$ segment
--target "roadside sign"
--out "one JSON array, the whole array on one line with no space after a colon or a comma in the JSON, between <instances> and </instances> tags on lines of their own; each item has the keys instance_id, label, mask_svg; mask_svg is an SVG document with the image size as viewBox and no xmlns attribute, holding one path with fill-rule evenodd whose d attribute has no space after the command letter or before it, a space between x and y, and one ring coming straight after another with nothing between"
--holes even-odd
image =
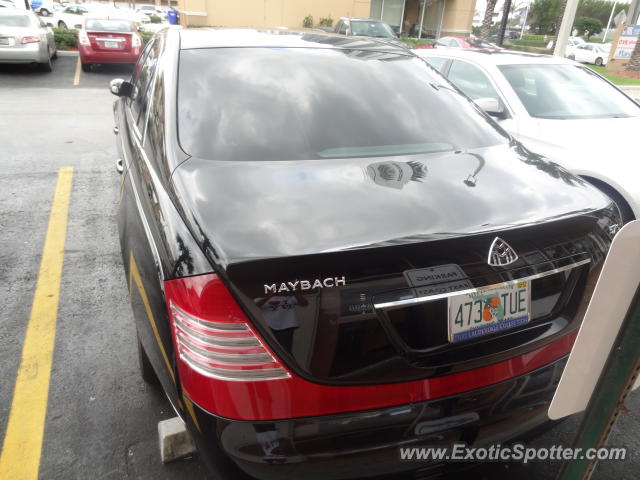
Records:
<instances>
[{"instance_id":1,"label":"roadside sign","mask_svg":"<svg viewBox=\"0 0 640 480\"><path fill-rule=\"evenodd\" d=\"M617 44L613 58L616 59L630 59L635 46L640 35L640 25L624 26Z\"/></svg>"},{"instance_id":2,"label":"roadside sign","mask_svg":"<svg viewBox=\"0 0 640 480\"><path fill-rule=\"evenodd\" d=\"M608 357L640 283L640 219L626 224L615 237L599 278L572 351L549 409L548 415L552 419L558 419L585 410L594 390ZM634 389L640 384L635 382Z\"/></svg>"}]
</instances>

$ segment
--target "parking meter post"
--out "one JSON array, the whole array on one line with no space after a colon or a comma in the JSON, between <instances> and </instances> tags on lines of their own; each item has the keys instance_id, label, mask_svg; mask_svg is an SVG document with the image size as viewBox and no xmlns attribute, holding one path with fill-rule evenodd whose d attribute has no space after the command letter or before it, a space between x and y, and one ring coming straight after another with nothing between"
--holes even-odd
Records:
<instances>
[{"instance_id":1,"label":"parking meter post","mask_svg":"<svg viewBox=\"0 0 640 480\"><path fill-rule=\"evenodd\" d=\"M586 410L573 445L584 452L591 448L599 448L605 445L619 414L624 408L625 401L633 386L640 370L640 286L638 286L632 302L600 376ZM591 477L598 460L566 460L561 467L556 480L587 480Z\"/></svg>"}]
</instances>

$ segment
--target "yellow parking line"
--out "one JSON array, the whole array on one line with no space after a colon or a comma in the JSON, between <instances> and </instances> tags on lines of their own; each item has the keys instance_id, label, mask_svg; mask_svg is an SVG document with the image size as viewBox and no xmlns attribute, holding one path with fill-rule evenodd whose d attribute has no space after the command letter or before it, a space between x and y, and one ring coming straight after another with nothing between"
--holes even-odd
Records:
<instances>
[{"instance_id":1,"label":"yellow parking line","mask_svg":"<svg viewBox=\"0 0 640 480\"><path fill-rule=\"evenodd\" d=\"M31 312L25 335L20 365L18 370L13 398L0 459L0 479L23 480L37 480L38 474L46 413L52 360L55 340L56 321L66 236L68 212L73 172L72 167L62 167L59 172L56 189L54 195Z\"/></svg>"},{"instance_id":2,"label":"yellow parking line","mask_svg":"<svg viewBox=\"0 0 640 480\"><path fill-rule=\"evenodd\" d=\"M79 85L81 72L81 63L79 55L77 58L77 62L75 74L73 82L74 87L75 86Z\"/></svg>"}]
</instances>

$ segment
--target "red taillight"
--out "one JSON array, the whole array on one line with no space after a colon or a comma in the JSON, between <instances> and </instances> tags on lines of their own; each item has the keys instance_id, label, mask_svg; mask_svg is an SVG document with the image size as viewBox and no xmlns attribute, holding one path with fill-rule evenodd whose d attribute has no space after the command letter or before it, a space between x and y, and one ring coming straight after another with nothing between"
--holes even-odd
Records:
<instances>
[{"instance_id":1,"label":"red taillight","mask_svg":"<svg viewBox=\"0 0 640 480\"><path fill-rule=\"evenodd\" d=\"M22 36L21 44L38 43L40 42L40 38L37 36L24 36L23 38Z\"/></svg>"},{"instance_id":2,"label":"red taillight","mask_svg":"<svg viewBox=\"0 0 640 480\"><path fill-rule=\"evenodd\" d=\"M88 46L90 45L90 41L86 31L84 30L80 30L78 34L78 43L81 45Z\"/></svg>"},{"instance_id":3,"label":"red taillight","mask_svg":"<svg viewBox=\"0 0 640 480\"><path fill-rule=\"evenodd\" d=\"M289 374L250 326L246 317L217 275L211 274L198 277L192 277L166 282L165 290L172 326L172 331L178 359L183 366L203 377L227 381L238 381L247 382L276 380L291 377ZM197 289L198 295L189 295Z\"/></svg>"},{"instance_id":4,"label":"red taillight","mask_svg":"<svg viewBox=\"0 0 640 480\"><path fill-rule=\"evenodd\" d=\"M405 404L447 396L501 382L545 365L567 354L575 338L575 334L565 336L539 349L489 366L434 378L398 383L340 386L316 384L289 372L265 343L217 275L208 274L166 281L164 286L182 391L201 408L219 416L242 420L267 420L333 414L341 412L365 410Z\"/></svg>"}]
</instances>

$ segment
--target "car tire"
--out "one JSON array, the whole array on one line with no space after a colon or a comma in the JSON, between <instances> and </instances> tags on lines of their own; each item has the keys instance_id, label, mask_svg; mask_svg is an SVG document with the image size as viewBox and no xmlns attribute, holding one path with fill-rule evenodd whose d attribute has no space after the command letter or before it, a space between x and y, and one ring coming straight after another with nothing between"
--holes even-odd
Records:
<instances>
[{"instance_id":1,"label":"car tire","mask_svg":"<svg viewBox=\"0 0 640 480\"><path fill-rule=\"evenodd\" d=\"M51 15L51 13L46 9L41 9L39 12L40 15L43 16L47 16L47 17Z\"/></svg>"},{"instance_id":2,"label":"car tire","mask_svg":"<svg viewBox=\"0 0 640 480\"><path fill-rule=\"evenodd\" d=\"M92 68L92 64L90 63L81 63L81 65L82 71L87 73L91 72Z\"/></svg>"},{"instance_id":3,"label":"car tire","mask_svg":"<svg viewBox=\"0 0 640 480\"><path fill-rule=\"evenodd\" d=\"M595 64L597 66L602 66L603 64L603 59L599 57L597 59L596 57Z\"/></svg>"},{"instance_id":4,"label":"car tire","mask_svg":"<svg viewBox=\"0 0 640 480\"><path fill-rule=\"evenodd\" d=\"M63 21L59 21L58 24L58 28L64 29L68 29L68 28L65 22Z\"/></svg>"},{"instance_id":5,"label":"car tire","mask_svg":"<svg viewBox=\"0 0 640 480\"><path fill-rule=\"evenodd\" d=\"M576 61L575 60L575 55L570 55L569 54L568 59Z\"/></svg>"},{"instance_id":6,"label":"car tire","mask_svg":"<svg viewBox=\"0 0 640 480\"><path fill-rule=\"evenodd\" d=\"M58 57L57 50L56 50L51 57L52 60L56 60Z\"/></svg>"},{"instance_id":7,"label":"car tire","mask_svg":"<svg viewBox=\"0 0 640 480\"><path fill-rule=\"evenodd\" d=\"M141 376L144 382L150 385L159 385L159 380L143 347L141 342L139 338L137 338L138 353L139 367Z\"/></svg>"},{"instance_id":8,"label":"car tire","mask_svg":"<svg viewBox=\"0 0 640 480\"><path fill-rule=\"evenodd\" d=\"M48 60L45 62L40 64L39 66L41 71L46 72L52 72L53 68L51 55L48 55Z\"/></svg>"}]
</instances>

